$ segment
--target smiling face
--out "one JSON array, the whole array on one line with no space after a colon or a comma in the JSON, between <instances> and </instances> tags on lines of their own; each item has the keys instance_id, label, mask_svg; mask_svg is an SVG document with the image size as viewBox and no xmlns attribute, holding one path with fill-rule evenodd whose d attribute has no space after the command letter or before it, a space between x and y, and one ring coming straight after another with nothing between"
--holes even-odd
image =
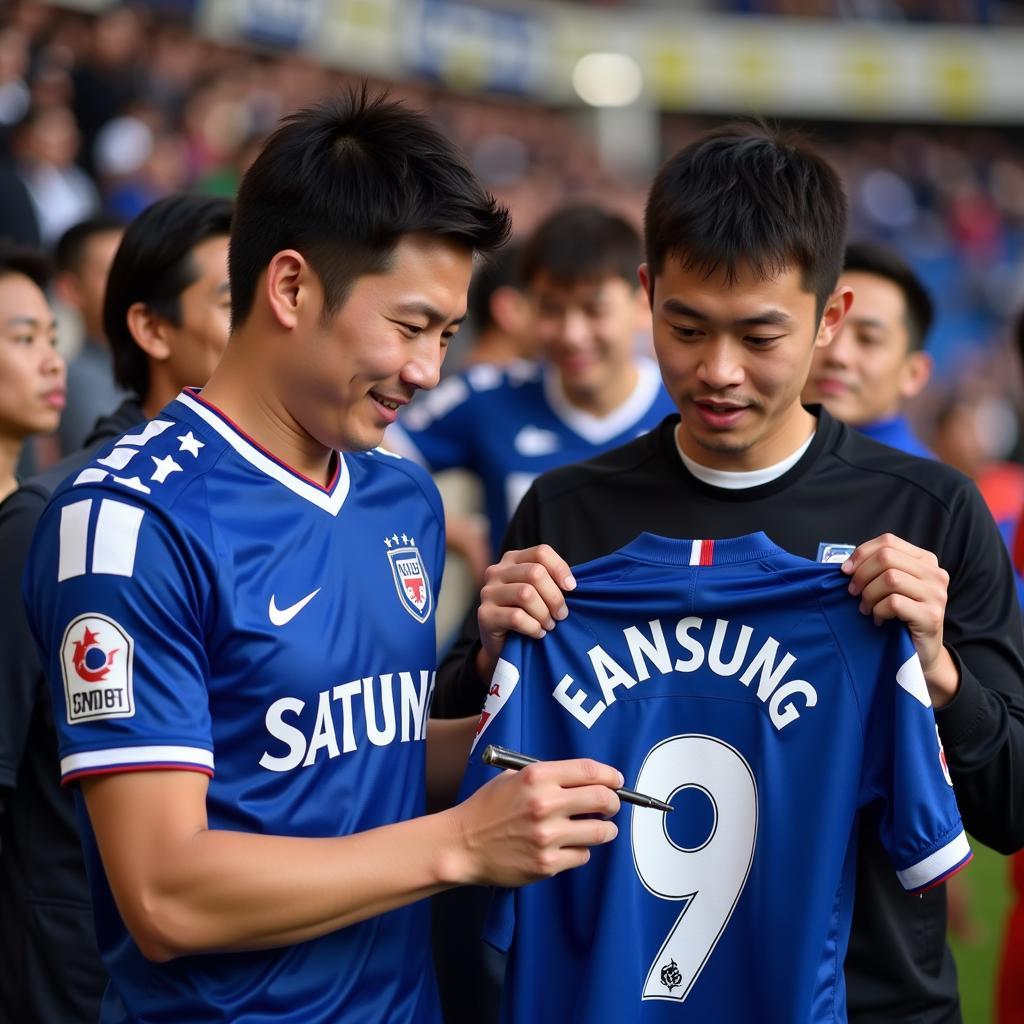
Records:
<instances>
[{"instance_id":1,"label":"smiling face","mask_svg":"<svg viewBox=\"0 0 1024 1024\"><path fill-rule=\"evenodd\" d=\"M641 278L652 299L655 347L664 382L680 413L679 444L687 455L708 468L730 471L748 471L769 467L796 451L813 430L813 419L799 403L815 349L828 342L843 319L850 298L848 290L836 289L819 320L816 315L816 297L803 289L799 269L789 269L774 278L762 279L743 266L730 283L722 271L709 276L687 268L670 255L652 285L646 267L641 268Z\"/></svg>"},{"instance_id":2,"label":"smiling face","mask_svg":"<svg viewBox=\"0 0 1024 1024\"><path fill-rule=\"evenodd\" d=\"M468 249L435 237L405 236L397 243L388 272L357 277L340 309L326 319L322 316L323 294L312 274L306 276L312 296L299 309L293 334L295 345L282 369L287 410L304 431L325 447L351 451L372 449L381 443L385 429L397 419L397 410L411 400L416 390L436 387L448 343L466 314L466 302L473 257Z\"/></svg>"},{"instance_id":3,"label":"smiling face","mask_svg":"<svg viewBox=\"0 0 1024 1024\"><path fill-rule=\"evenodd\" d=\"M855 426L862 426L899 415L904 402L922 390L930 375L931 361L925 352L911 350L907 306L903 291L894 281L865 271L849 271L841 276L840 283L853 289L853 304L845 323L829 344L816 352L804 399L809 402L820 402L838 419Z\"/></svg>"},{"instance_id":4,"label":"smiling face","mask_svg":"<svg viewBox=\"0 0 1024 1024\"><path fill-rule=\"evenodd\" d=\"M632 371L635 335L646 317L642 292L619 276L607 276L595 280L564 284L553 280L543 271L529 283L527 291L532 313L534 333L542 355L558 369L565 394L574 405L600 413L614 407L627 396L633 380Z\"/></svg>"},{"instance_id":5,"label":"smiling face","mask_svg":"<svg viewBox=\"0 0 1024 1024\"><path fill-rule=\"evenodd\" d=\"M19 273L5 273L0 279L0 434L19 440L36 433L51 432L56 429L65 401L65 363L55 348L56 328L53 314L43 293L33 281Z\"/></svg>"}]
</instances>

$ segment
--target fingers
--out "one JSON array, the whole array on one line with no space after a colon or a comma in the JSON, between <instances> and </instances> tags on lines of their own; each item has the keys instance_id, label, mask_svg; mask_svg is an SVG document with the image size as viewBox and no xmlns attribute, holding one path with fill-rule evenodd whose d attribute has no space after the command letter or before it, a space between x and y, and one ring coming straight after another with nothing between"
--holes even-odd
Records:
<instances>
[{"instance_id":1,"label":"fingers","mask_svg":"<svg viewBox=\"0 0 1024 1024\"><path fill-rule=\"evenodd\" d=\"M507 633L512 631L540 639L568 614L563 592L576 586L567 563L547 544L524 550L507 552L499 563L486 569L478 620L484 648L492 655L497 655Z\"/></svg>"}]
</instances>

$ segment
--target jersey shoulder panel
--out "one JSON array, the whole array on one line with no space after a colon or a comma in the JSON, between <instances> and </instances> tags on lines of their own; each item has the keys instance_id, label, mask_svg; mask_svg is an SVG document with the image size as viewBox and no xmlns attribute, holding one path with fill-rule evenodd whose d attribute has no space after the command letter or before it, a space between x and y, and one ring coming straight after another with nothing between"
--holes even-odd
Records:
<instances>
[{"instance_id":1,"label":"jersey shoulder panel","mask_svg":"<svg viewBox=\"0 0 1024 1024\"><path fill-rule=\"evenodd\" d=\"M589 459L552 470L540 475L533 484L540 502L554 501L565 495L587 488L614 485L619 478L627 477L627 482L632 486L631 476L662 458L661 434L666 430L671 430L679 414L672 414L652 430L626 443Z\"/></svg>"},{"instance_id":2,"label":"jersey shoulder panel","mask_svg":"<svg viewBox=\"0 0 1024 1024\"><path fill-rule=\"evenodd\" d=\"M973 482L959 470L933 459L925 458L894 449L843 425L841 425L830 455L850 470L873 476L896 478L902 485L915 487L923 499L935 501L948 510L954 509L975 488Z\"/></svg>"},{"instance_id":3,"label":"jersey shoulder panel","mask_svg":"<svg viewBox=\"0 0 1024 1024\"><path fill-rule=\"evenodd\" d=\"M407 478L411 486L426 499L435 515L443 524L444 514L439 491L429 471L415 461L383 447L379 447L368 452L346 453L346 458L350 463L369 475L379 474L383 475L396 474Z\"/></svg>"}]
</instances>

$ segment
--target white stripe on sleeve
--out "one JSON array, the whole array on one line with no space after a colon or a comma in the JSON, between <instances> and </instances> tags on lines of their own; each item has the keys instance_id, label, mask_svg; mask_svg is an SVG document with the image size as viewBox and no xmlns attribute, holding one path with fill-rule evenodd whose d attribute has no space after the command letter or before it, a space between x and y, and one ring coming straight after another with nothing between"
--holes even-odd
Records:
<instances>
[{"instance_id":1,"label":"white stripe on sleeve","mask_svg":"<svg viewBox=\"0 0 1024 1024\"><path fill-rule=\"evenodd\" d=\"M84 499L62 507L59 531L58 582L85 574L88 529L92 499Z\"/></svg>"},{"instance_id":2,"label":"white stripe on sleeve","mask_svg":"<svg viewBox=\"0 0 1024 1024\"><path fill-rule=\"evenodd\" d=\"M912 891L923 888L947 875L971 854L970 846L965 834L962 830L950 842L921 861L897 873L898 878L904 889Z\"/></svg>"},{"instance_id":3,"label":"white stripe on sleeve","mask_svg":"<svg viewBox=\"0 0 1024 1024\"><path fill-rule=\"evenodd\" d=\"M61 759L60 768L62 776L88 771L97 771L146 765L189 765L214 770L213 752L204 749L173 745L149 745L144 746L103 749L72 754Z\"/></svg>"},{"instance_id":4,"label":"white stripe on sleeve","mask_svg":"<svg viewBox=\"0 0 1024 1024\"><path fill-rule=\"evenodd\" d=\"M139 531L144 514L143 508L104 498L100 506L93 547L92 569L94 573L131 577L133 573Z\"/></svg>"}]
</instances>

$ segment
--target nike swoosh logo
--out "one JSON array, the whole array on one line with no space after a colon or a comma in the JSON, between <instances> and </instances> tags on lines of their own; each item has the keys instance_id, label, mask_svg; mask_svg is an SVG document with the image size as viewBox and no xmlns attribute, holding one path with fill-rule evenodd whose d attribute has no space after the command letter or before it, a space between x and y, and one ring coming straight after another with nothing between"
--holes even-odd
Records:
<instances>
[{"instance_id":1,"label":"nike swoosh logo","mask_svg":"<svg viewBox=\"0 0 1024 1024\"><path fill-rule=\"evenodd\" d=\"M289 622L319 593L321 588L318 588L297 602L283 609L279 609L276 605L276 595L272 595L269 605L268 612L271 623L277 626L283 626Z\"/></svg>"}]
</instances>

